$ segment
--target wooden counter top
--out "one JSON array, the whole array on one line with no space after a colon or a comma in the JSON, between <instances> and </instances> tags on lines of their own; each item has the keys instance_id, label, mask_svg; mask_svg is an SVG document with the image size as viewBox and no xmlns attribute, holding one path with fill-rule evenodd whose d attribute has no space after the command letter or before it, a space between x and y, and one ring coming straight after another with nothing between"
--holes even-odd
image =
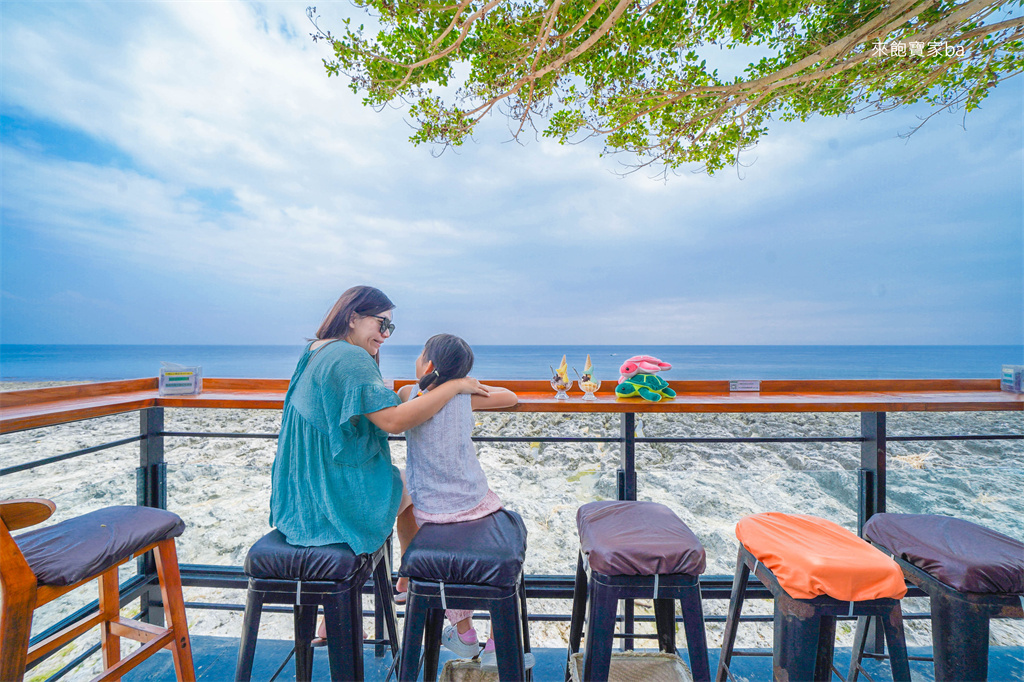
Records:
<instances>
[{"instance_id":1,"label":"wooden counter top","mask_svg":"<svg viewBox=\"0 0 1024 682\"><path fill-rule=\"evenodd\" d=\"M655 404L638 398L616 399L613 382L604 381L595 401L584 401L575 384L568 400L554 400L554 392L546 381L487 381L517 392L520 404L506 411L531 412L671 413L802 412L987 411L1024 411L1024 395L1000 391L998 379L986 380L926 380L762 381L760 392L729 392L729 381L670 381L678 396ZM0 393L0 434L155 407L190 408L282 409L288 379L240 379L204 378L201 396L158 396L156 377L152 378L4 392ZM412 381L395 380L395 389Z\"/></svg>"}]
</instances>

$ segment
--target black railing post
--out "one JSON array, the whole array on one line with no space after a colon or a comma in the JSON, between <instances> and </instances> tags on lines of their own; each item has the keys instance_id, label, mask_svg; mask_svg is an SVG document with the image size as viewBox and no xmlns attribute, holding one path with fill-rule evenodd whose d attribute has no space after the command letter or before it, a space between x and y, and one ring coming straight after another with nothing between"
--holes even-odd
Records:
<instances>
[{"instance_id":1,"label":"black railing post","mask_svg":"<svg viewBox=\"0 0 1024 682\"><path fill-rule=\"evenodd\" d=\"M635 413L623 412L620 421L621 426L620 433L620 463L617 473L617 485L618 499L634 501L637 497L635 458L635 448L636 442L635 425L636 417Z\"/></svg>"},{"instance_id":2,"label":"black railing post","mask_svg":"<svg viewBox=\"0 0 1024 682\"><path fill-rule=\"evenodd\" d=\"M139 466L136 472L137 498L137 505L167 509L166 491L166 467L164 459L164 411L162 407L140 409L140 457ZM162 626L164 622L164 613L159 584L153 584L140 594L140 610L143 615L142 621ZM137 559L137 569L140 574L155 577L156 571L154 559L151 551Z\"/></svg>"},{"instance_id":3,"label":"black railing post","mask_svg":"<svg viewBox=\"0 0 1024 682\"><path fill-rule=\"evenodd\" d=\"M886 434L886 412L863 412L861 416L861 466L859 471L858 520L858 535L863 537L863 525L875 514L885 512L887 439ZM865 648L867 652L881 654L884 650L884 632L878 627L877 618L870 618Z\"/></svg>"},{"instance_id":4,"label":"black railing post","mask_svg":"<svg viewBox=\"0 0 1024 682\"><path fill-rule=\"evenodd\" d=\"M635 430L636 414L629 412L625 412L621 414L620 425L620 463L617 473L617 496L619 500L630 501L635 501L637 497L635 458L636 435ZM626 598L623 605L623 632L628 633L633 632L634 624L634 601ZM622 648L627 651L634 650L634 638L624 638Z\"/></svg>"},{"instance_id":5,"label":"black railing post","mask_svg":"<svg viewBox=\"0 0 1024 682\"><path fill-rule=\"evenodd\" d=\"M887 439L886 434L886 412L863 412L861 416L861 433L862 437L858 521L858 534L862 536L863 526L873 514L885 512Z\"/></svg>"}]
</instances>

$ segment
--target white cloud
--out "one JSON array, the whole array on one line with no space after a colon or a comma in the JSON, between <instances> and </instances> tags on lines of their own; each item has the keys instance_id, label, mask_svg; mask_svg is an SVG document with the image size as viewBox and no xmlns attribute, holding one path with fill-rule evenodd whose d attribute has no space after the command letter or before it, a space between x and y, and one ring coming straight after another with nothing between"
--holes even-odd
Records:
<instances>
[{"instance_id":1,"label":"white cloud","mask_svg":"<svg viewBox=\"0 0 1024 682\"><path fill-rule=\"evenodd\" d=\"M617 156L599 158L600 140L565 147L544 139L510 143L506 122L496 115L482 122L476 140L434 159L428 147L412 147L402 109L365 109L343 80L326 77L321 61L329 49L309 39L303 3L158 2L141 4L7 3L3 6L3 111L26 120L42 120L108 145L130 161L117 163L54 151L52 145L4 139L4 232L43 235L50 241L54 280L87 255L106 254L110 265L147 263L154 277L189 281L220 310L247 309L254 294L292 302L275 328L301 328L296 318L328 304L342 288L356 282L377 282L398 300L409 329L425 332L441 320L454 327L475 324L489 342L625 342L642 337L648 343L824 343L884 335L874 343L956 339L932 307L901 293L911 289L983 310L968 318L979 325L1001 301L1021 302L1024 292L991 286L1021 273L995 250L1024 250L1019 233L1022 146L1019 97L995 97L959 131L952 117L937 117L905 144L894 136L913 116L777 125L747 158L754 165L709 176L685 172L662 183L643 171L623 178ZM331 28L349 4L321 6L322 26ZM5 298L20 296L38 283L4 279ZM656 325L635 327L630 321L636 308L655 311ZM1000 268L991 280L955 269L957 259L980 271ZM884 311L873 292L881 281L888 292ZM914 260L916 243L934 262ZM269 328L253 342L279 340ZM54 281L52 294L74 289ZM975 279L974 297L959 295Z\"/></svg>"}]
</instances>

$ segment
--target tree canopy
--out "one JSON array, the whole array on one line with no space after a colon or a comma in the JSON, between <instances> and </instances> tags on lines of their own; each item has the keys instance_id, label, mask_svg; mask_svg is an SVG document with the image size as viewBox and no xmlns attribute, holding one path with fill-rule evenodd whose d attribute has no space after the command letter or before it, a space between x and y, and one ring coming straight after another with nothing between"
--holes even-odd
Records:
<instances>
[{"instance_id":1,"label":"tree canopy","mask_svg":"<svg viewBox=\"0 0 1024 682\"><path fill-rule=\"evenodd\" d=\"M332 43L335 58L323 61L329 75L347 75L351 89L372 107L403 100L414 123L413 142L460 146L481 120L495 109L509 117L513 136L535 132L565 143L601 135L605 152L628 152L636 165L657 164L668 170L696 162L712 173L738 161L739 154L766 133L771 120L804 120L813 115L831 116L892 109L922 101L932 105L931 111L976 108L1000 81L1021 72L1024 62L1024 2L989 2L976 0L407 0L353 0L372 24L368 27L347 18L337 30L320 26L315 7L306 10L316 30L312 36ZM752 47L760 56L739 75L723 75L707 61L713 50Z\"/></svg>"}]
</instances>

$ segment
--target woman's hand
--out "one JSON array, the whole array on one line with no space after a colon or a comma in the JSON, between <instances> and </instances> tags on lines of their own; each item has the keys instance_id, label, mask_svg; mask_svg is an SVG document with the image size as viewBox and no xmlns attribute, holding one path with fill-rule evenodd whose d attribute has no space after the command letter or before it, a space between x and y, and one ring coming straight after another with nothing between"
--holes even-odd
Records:
<instances>
[{"instance_id":1,"label":"woman's hand","mask_svg":"<svg viewBox=\"0 0 1024 682\"><path fill-rule=\"evenodd\" d=\"M466 377L452 381L458 387L458 393L463 394L477 395L485 397L489 395L489 387L482 384L476 379L471 377Z\"/></svg>"}]
</instances>

